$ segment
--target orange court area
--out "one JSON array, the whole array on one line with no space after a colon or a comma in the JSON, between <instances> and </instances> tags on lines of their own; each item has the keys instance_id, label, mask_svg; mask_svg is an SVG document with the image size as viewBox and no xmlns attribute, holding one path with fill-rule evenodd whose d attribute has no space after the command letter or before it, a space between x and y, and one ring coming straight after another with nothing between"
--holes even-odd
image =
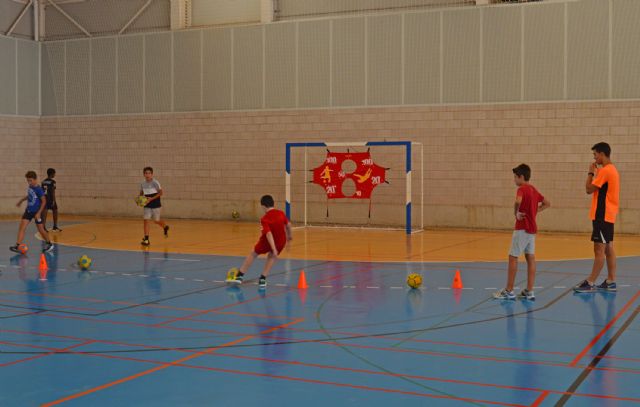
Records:
<instances>
[{"instance_id":1,"label":"orange court area","mask_svg":"<svg viewBox=\"0 0 640 407\"><path fill-rule=\"evenodd\" d=\"M294 239L281 258L344 261L388 262L501 261L506 260L511 240L511 231L429 230L408 236L403 231L316 227L294 228ZM243 256L251 251L260 233L260 225L256 222L238 222L199 220L167 220L171 228L168 238L164 238L160 229L154 225L151 230L151 244L148 250L155 252ZM66 224L63 232L51 235L57 243L70 246L133 251L141 250L142 221L138 219L99 218L73 218L70 224ZM536 259L541 260L567 260L593 257L593 247L588 234L539 233L536 240ZM618 256L640 255L640 236L617 235L615 243Z\"/></svg>"}]
</instances>

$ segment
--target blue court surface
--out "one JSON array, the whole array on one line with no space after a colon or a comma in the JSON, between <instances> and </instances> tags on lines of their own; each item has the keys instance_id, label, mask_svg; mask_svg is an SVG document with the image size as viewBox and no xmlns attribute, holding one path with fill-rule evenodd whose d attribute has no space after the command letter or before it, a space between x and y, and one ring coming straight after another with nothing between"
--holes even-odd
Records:
<instances>
[{"instance_id":1,"label":"blue court surface","mask_svg":"<svg viewBox=\"0 0 640 407\"><path fill-rule=\"evenodd\" d=\"M490 294L505 284L506 263L368 263L279 260L264 292L259 291L253 280L235 288L223 284L227 269L240 264L241 258L167 253L96 250L59 246L47 257L49 272L39 272L39 244L29 228L30 252L25 257L0 249L0 406L147 406L216 405L341 406L620 406L640 404L640 282L638 258L619 258L618 293L574 294L570 288L590 271L591 260L538 262L537 301L493 301ZM0 244L6 248L13 242L17 223L0 221ZM408 272L422 273L425 283L421 290L409 290L404 282ZM74 262L84 253L95 261L89 271L80 271ZM460 269L465 289L450 289L455 269ZM301 269L305 271L309 289L296 288ZM248 277L258 277L262 262L256 262ZM517 285L521 287L526 273L519 272Z\"/></svg>"}]
</instances>

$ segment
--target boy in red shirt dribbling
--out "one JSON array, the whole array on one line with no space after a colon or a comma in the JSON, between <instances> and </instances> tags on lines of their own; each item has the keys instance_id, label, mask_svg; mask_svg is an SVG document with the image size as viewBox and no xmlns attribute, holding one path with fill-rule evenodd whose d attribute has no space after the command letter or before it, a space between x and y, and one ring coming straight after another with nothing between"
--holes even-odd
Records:
<instances>
[{"instance_id":1,"label":"boy in red shirt dribbling","mask_svg":"<svg viewBox=\"0 0 640 407\"><path fill-rule=\"evenodd\" d=\"M262 233L252 252L246 258L239 270L228 277L226 283L238 284L242 284L244 275L250 267L258 255L267 254L267 259L262 273L259 278L258 284L261 289L266 288L266 279L270 270L277 260L278 256L292 238L292 233L291 226L285 214L280 210L274 208L274 198L268 194L262 197L260 202L265 214L261 219Z\"/></svg>"}]
</instances>

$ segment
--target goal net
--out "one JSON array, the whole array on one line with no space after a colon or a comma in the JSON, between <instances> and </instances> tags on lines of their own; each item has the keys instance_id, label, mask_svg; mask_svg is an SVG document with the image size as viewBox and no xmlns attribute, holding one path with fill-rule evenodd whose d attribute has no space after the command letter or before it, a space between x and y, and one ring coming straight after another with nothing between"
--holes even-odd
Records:
<instances>
[{"instance_id":1,"label":"goal net","mask_svg":"<svg viewBox=\"0 0 640 407\"><path fill-rule=\"evenodd\" d=\"M424 226L423 215L423 144L406 141L377 141L373 142L294 142L286 144L286 213L291 221L304 227L312 226L397 229L409 234L422 231Z\"/></svg>"}]
</instances>

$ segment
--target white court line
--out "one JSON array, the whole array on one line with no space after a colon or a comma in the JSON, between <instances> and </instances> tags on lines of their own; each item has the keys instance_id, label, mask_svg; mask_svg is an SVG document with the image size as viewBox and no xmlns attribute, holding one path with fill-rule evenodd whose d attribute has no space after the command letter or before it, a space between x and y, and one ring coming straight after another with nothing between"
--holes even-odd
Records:
<instances>
[{"instance_id":1,"label":"white court line","mask_svg":"<svg viewBox=\"0 0 640 407\"><path fill-rule=\"evenodd\" d=\"M320 286L320 288L333 288L333 286L329 285L324 285Z\"/></svg>"},{"instance_id":2,"label":"white court line","mask_svg":"<svg viewBox=\"0 0 640 407\"><path fill-rule=\"evenodd\" d=\"M495 287L487 287L483 289L487 290L497 290L497 288Z\"/></svg>"},{"instance_id":3,"label":"white court line","mask_svg":"<svg viewBox=\"0 0 640 407\"><path fill-rule=\"evenodd\" d=\"M372 289L378 289L381 287L375 286L368 286L365 288Z\"/></svg>"},{"instance_id":4,"label":"white court line","mask_svg":"<svg viewBox=\"0 0 640 407\"><path fill-rule=\"evenodd\" d=\"M563 289L567 287L565 286L555 286L552 288L559 289Z\"/></svg>"},{"instance_id":5,"label":"white court line","mask_svg":"<svg viewBox=\"0 0 640 407\"><path fill-rule=\"evenodd\" d=\"M201 279L195 279L192 281L203 282L205 281Z\"/></svg>"},{"instance_id":6,"label":"white court line","mask_svg":"<svg viewBox=\"0 0 640 407\"><path fill-rule=\"evenodd\" d=\"M112 275L117 274L114 272L105 272L105 274Z\"/></svg>"},{"instance_id":7,"label":"white court line","mask_svg":"<svg viewBox=\"0 0 640 407\"><path fill-rule=\"evenodd\" d=\"M168 277L164 276L160 276L157 278L161 279L165 279Z\"/></svg>"},{"instance_id":8,"label":"white court line","mask_svg":"<svg viewBox=\"0 0 640 407\"><path fill-rule=\"evenodd\" d=\"M8 267L5 265L0 265L0 267Z\"/></svg>"},{"instance_id":9,"label":"white court line","mask_svg":"<svg viewBox=\"0 0 640 407\"><path fill-rule=\"evenodd\" d=\"M464 287L461 289L466 290L472 290L475 288L469 287Z\"/></svg>"},{"instance_id":10,"label":"white court line","mask_svg":"<svg viewBox=\"0 0 640 407\"><path fill-rule=\"evenodd\" d=\"M343 288L356 288L356 286L352 286L347 285L343 286Z\"/></svg>"},{"instance_id":11,"label":"white court line","mask_svg":"<svg viewBox=\"0 0 640 407\"><path fill-rule=\"evenodd\" d=\"M402 289L403 287L392 286L392 287L389 288L391 289Z\"/></svg>"},{"instance_id":12,"label":"white court line","mask_svg":"<svg viewBox=\"0 0 640 407\"><path fill-rule=\"evenodd\" d=\"M149 258L152 260L167 260L174 261L193 262L198 262L202 260L197 259L185 259L167 258Z\"/></svg>"},{"instance_id":13,"label":"white court line","mask_svg":"<svg viewBox=\"0 0 640 407\"><path fill-rule=\"evenodd\" d=\"M542 286L534 286L533 289L544 289L544 287Z\"/></svg>"},{"instance_id":14,"label":"white court line","mask_svg":"<svg viewBox=\"0 0 640 407\"><path fill-rule=\"evenodd\" d=\"M175 279L174 277L174 280L178 280L182 281L186 279L184 278L180 278L176 277Z\"/></svg>"},{"instance_id":15,"label":"white court line","mask_svg":"<svg viewBox=\"0 0 640 407\"><path fill-rule=\"evenodd\" d=\"M222 283L224 281L218 280L211 280L214 282L218 283Z\"/></svg>"},{"instance_id":16,"label":"white court line","mask_svg":"<svg viewBox=\"0 0 640 407\"><path fill-rule=\"evenodd\" d=\"M139 277L149 277L149 276L144 274L140 274Z\"/></svg>"},{"instance_id":17,"label":"white court line","mask_svg":"<svg viewBox=\"0 0 640 407\"><path fill-rule=\"evenodd\" d=\"M620 284L619 287L630 287L630 285L624 284Z\"/></svg>"},{"instance_id":18,"label":"white court line","mask_svg":"<svg viewBox=\"0 0 640 407\"><path fill-rule=\"evenodd\" d=\"M448 287L438 287L438 290L449 290L452 288Z\"/></svg>"},{"instance_id":19,"label":"white court line","mask_svg":"<svg viewBox=\"0 0 640 407\"><path fill-rule=\"evenodd\" d=\"M127 276L132 276L132 274L126 273L122 273L122 275Z\"/></svg>"}]
</instances>

